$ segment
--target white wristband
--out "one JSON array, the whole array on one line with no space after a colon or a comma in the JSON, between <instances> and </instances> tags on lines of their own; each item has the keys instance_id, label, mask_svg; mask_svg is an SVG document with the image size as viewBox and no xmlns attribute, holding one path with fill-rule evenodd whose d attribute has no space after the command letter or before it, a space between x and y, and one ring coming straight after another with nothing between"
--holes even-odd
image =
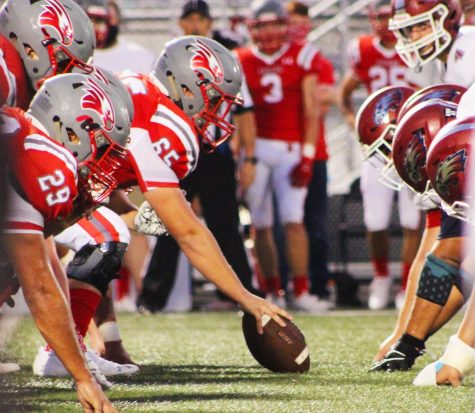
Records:
<instances>
[{"instance_id":1,"label":"white wristband","mask_svg":"<svg viewBox=\"0 0 475 413\"><path fill-rule=\"evenodd\" d=\"M315 145L311 143L304 143L302 149L302 156L304 157L313 159L315 156Z\"/></svg>"},{"instance_id":2,"label":"white wristband","mask_svg":"<svg viewBox=\"0 0 475 413\"><path fill-rule=\"evenodd\" d=\"M446 364L455 368L461 372L463 376L467 375L472 369L475 364L475 349L465 343L461 340L455 335L450 337L449 342L443 355L440 361Z\"/></svg>"}]
</instances>

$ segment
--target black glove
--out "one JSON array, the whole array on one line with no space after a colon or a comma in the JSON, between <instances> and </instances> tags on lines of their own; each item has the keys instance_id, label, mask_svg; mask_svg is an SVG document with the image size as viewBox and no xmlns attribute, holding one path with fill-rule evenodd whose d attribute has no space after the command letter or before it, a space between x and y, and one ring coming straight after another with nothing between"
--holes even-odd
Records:
<instances>
[{"instance_id":1,"label":"black glove","mask_svg":"<svg viewBox=\"0 0 475 413\"><path fill-rule=\"evenodd\" d=\"M386 355L384 359L374 363L370 369L370 371L405 371L411 369L417 357L421 356L425 351L424 341L415 338L415 337L405 334L392 348Z\"/></svg>"}]
</instances>

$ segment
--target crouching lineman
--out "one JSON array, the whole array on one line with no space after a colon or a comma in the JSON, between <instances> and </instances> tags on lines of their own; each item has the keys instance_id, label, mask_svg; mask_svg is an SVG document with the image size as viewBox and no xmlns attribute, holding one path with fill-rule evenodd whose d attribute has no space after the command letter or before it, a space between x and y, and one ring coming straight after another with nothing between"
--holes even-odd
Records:
<instances>
[{"instance_id":1,"label":"crouching lineman","mask_svg":"<svg viewBox=\"0 0 475 413\"><path fill-rule=\"evenodd\" d=\"M472 168L473 160L472 145L475 138L475 120L473 106L475 99L475 87L472 86L462 98L457 115L458 119L445 127L440 131L429 148L427 166L428 175L434 188L441 198L445 209L449 215L455 216L472 224L468 229L470 237L466 238L465 249L467 256L462 266L463 270L468 272L469 276L473 276L474 268L473 256L468 253L473 245L473 227L475 223L472 200L474 194L466 194L468 188L473 188L473 183L469 187L469 182L473 182ZM464 317L456 334L451 337L443 355L439 360L426 366L414 380L414 385L426 385L449 384L456 387L461 384L463 379L475 366L475 332L473 327L475 320L475 288L472 292Z\"/></svg>"},{"instance_id":2,"label":"crouching lineman","mask_svg":"<svg viewBox=\"0 0 475 413\"><path fill-rule=\"evenodd\" d=\"M134 117L128 145L128 160L114 175L123 189L138 184L145 198L180 246L192 264L223 292L256 317L258 329L262 333L262 317L265 313L283 325L280 315L289 318L289 314L278 307L248 292L242 285L234 272L223 256L214 238L204 224L196 217L179 186L179 181L189 174L196 165L200 147L210 152L232 135L234 127L225 120L233 105L241 100L237 98L241 85L241 71L237 62L227 49L211 39L197 36L186 36L167 43L157 61L152 75L126 73L121 77L131 93L134 105ZM216 141L211 129L215 126L221 129L221 138ZM89 306L89 302L84 302L82 306Z\"/></svg>"},{"instance_id":3,"label":"crouching lineman","mask_svg":"<svg viewBox=\"0 0 475 413\"><path fill-rule=\"evenodd\" d=\"M87 76L78 74L58 75L46 81L33 100L27 113L15 108L4 108L2 118L9 157L10 180L9 185L10 197L5 230L6 253L20 281L25 297L38 328L76 382L78 397L85 411L115 411L91 375L78 342L67 303L52 274L47 257L45 238L59 225L64 225L77 208L89 208L106 196L114 187L114 179L107 179L126 154L120 145L124 145L130 126L129 115L124 107L113 104L121 99L112 91L105 92L98 82ZM105 379L96 371L99 380Z\"/></svg>"}]
</instances>

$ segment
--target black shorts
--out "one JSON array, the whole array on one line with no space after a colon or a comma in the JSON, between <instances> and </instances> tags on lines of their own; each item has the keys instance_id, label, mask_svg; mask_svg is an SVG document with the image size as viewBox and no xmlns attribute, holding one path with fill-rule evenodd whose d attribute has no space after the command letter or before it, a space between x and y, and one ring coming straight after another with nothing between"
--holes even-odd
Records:
<instances>
[{"instance_id":1,"label":"black shorts","mask_svg":"<svg viewBox=\"0 0 475 413\"><path fill-rule=\"evenodd\" d=\"M446 213L442 211L442 214L440 230L438 237L438 240L446 239L450 238L461 237L463 236L463 222L459 219L452 217L448 216Z\"/></svg>"}]
</instances>

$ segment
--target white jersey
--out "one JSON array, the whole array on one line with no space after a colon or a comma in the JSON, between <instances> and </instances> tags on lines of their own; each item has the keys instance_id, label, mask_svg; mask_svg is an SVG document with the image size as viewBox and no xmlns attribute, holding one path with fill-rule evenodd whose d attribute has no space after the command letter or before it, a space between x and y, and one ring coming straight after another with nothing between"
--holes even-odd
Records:
<instances>
[{"instance_id":1,"label":"white jersey","mask_svg":"<svg viewBox=\"0 0 475 413\"><path fill-rule=\"evenodd\" d=\"M475 116L475 83L465 92L460 101L457 110L457 119L462 119L468 117Z\"/></svg>"},{"instance_id":2,"label":"white jersey","mask_svg":"<svg viewBox=\"0 0 475 413\"><path fill-rule=\"evenodd\" d=\"M130 240L130 233L125 223L120 216L108 208L103 206L94 211L89 217L84 218L54 237L55 241L76 252L77 252L85 245L96 245L105 242L120 242L128 244Z\"/></svg>"},{"instance_id":3,"label":"white jersey","mask_svg":"<svg viewBox=\"0 0 475 413\"><path fill-rule=\"evenodd\" d=\"M416 88L424 88L435 84L439 84L444 83L444 74L445 70L444 65L440 60L436 59L420 67L419 69L411 68L406 71L405 78L406 82L410 85Z\"/></svg>"},{"instance_id":4,"label":"white jersey","mask_svg":"<svg viewBox=\"0 0 475 413\"><path fill-rule=\"evenodd\" d=\"M474 68L475 60L475 26L463 26L450 50L447 60L446 69L444 75L444 79L445 83L450 83L460 85L468 88L475 83L475 72Z\"/></svg>"},{"instance_id":5,"label":"white jersey","mask_svg":"<svg viewBox=\"0 0 475 413\"><path fill-rule=\"evenodd\" d=\"M111 47L104 49L95 49L93 60L95 65L102 68L107 69L115 73L128 70L137 73L149 74L152 70L156 58L155 54L138 44L125 40L119 36L116 44Z\"/></svg>"}]
</instances>

